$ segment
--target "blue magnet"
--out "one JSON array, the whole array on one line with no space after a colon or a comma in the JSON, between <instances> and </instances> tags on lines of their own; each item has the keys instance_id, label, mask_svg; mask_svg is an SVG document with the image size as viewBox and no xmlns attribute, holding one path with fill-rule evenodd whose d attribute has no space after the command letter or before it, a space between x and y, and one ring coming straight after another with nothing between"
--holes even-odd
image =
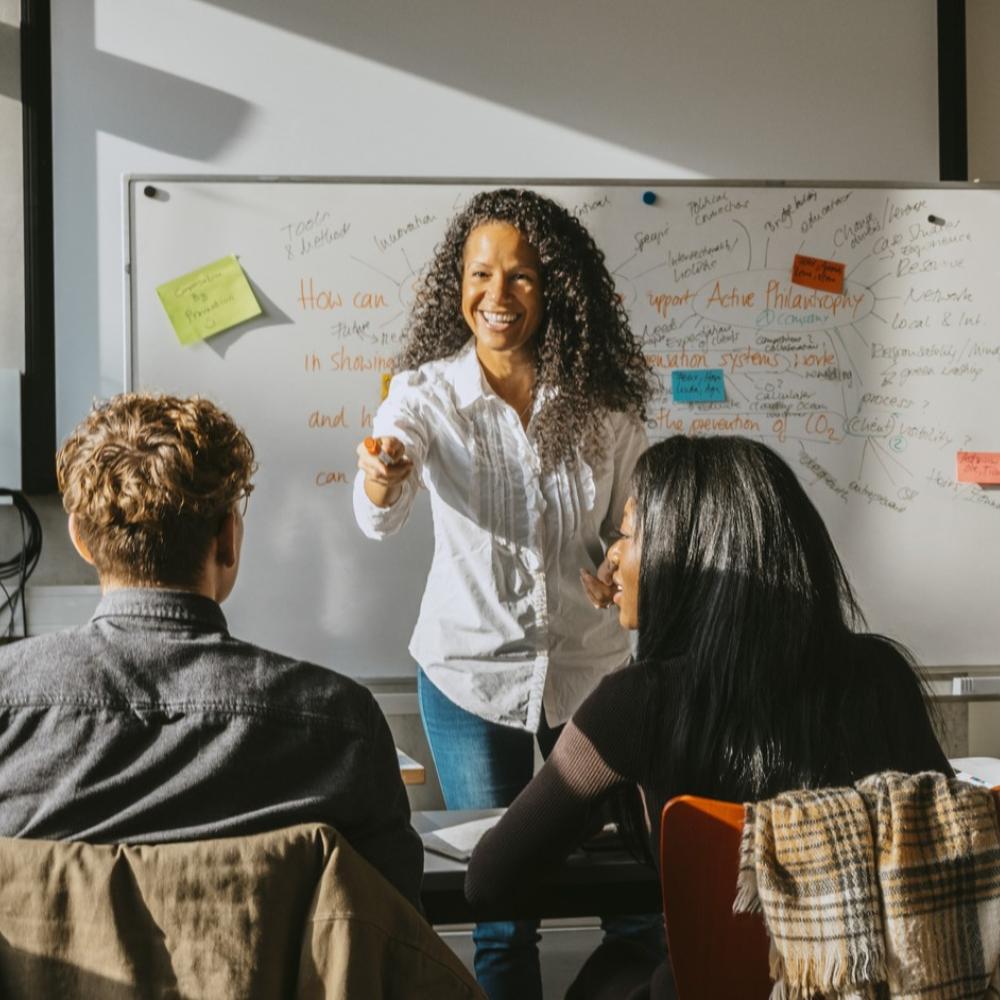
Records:
<instances>
[{"instance_id":1,"label":"blue magnet","mask_svg":"<svg viewBox=\"0 0 1000 1000\"><path fill-rule=\"evenodd\" d=\"M648 205L652 205L657 201L657 196L655 192L651 191L645 191L642 195L642 200L644 204Z\"/></svg>"}]
</instances>

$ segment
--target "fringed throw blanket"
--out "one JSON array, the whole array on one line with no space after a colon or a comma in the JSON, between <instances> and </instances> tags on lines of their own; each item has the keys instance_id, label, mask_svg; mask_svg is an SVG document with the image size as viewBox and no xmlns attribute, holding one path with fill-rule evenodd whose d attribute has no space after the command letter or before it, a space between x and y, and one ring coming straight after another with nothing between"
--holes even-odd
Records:
<instances>
[{"instance_id":1,"label":"fringed throw blanket","mask_svg":"<svg viewBox=\"0 0 1000 1000\"><path fill-rule=\"evenodd\" d=\"M932 772L915 775L887 773L870 776L851 788L794 791L746 808L735 911L762 911L771 939L772 1000L809 1000L816 995L841 1000L969 1000L1000 996L1000 849L995 808L990 792Z\"/></svg>"}]
</instances>

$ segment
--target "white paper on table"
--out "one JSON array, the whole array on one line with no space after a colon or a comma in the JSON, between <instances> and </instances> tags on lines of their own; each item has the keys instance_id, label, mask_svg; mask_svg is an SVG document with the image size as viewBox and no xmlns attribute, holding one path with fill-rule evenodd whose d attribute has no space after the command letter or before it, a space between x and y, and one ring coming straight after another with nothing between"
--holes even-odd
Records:
<instances>
[{"instance_id":1,"label":"white paper on table","mask_svg":"<svg viewBox=\"0 0 1000 1000\"><path fill-rule=\"evenodd\" d=\"M1000 785L1000 759L992 757L967 757L965 758L954 758L949 761L956 773L956 778L991 788Z\"/></svg>"},{"instance_id":2,"label":"white paper on table","mask_svg":"<svg viewBox=\"0 0 1000 1000\"><path fill-rule=\"evenodd\" d=\"M502 813L454 825L440 828L422 835L423 844L429 849L460 860L467 860L485 832L496 824Z\"/></svg>"}]
</instances>

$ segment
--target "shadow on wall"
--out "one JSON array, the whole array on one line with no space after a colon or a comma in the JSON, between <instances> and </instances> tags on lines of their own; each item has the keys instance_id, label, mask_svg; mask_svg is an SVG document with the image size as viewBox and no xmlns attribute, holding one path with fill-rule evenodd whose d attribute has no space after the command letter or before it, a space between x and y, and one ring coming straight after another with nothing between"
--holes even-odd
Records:
<instances>
[{"instance_id":1,"label":"shadow on wall","mask_svg":"<svg viewBox=\"0 0 1000 1000\"><path fill-rule=\"evenodd\" d=\"M242 33L227 34L225 21L250 20L327 48L332 58L340 51L522 114L606 144L611 157L628 152L649 158L649 166L622 156L622 173L723 178L855 178L862 176L917 180L937 176L936 115L914 112L935 102L933 16L929 5L890 0L874 5L850 0L829 18L797 0L774 0L768 5L648 0L610 4L512 0L500 6L430 0L405 5L395 0L331 3L327 0L210 0L182 8L199 31L196 8L207 8L206 31L215 32L221 64ZM113 285L100 271L94 233L121 230L120 207L109 208L106 176L98 192L98 142L119 139L138 147L125 161L134 171L165 163L145 150L177 158L181 171L233 163L249 174L262 168L259 151L243 156L239 143L254 132L257 116L270 128L275 116L235 94L187 80L183 53L163 52L180 76L98 48L98 14L115 4L62 0L53 19L54 133L57 296L56 319L60 354L56 390L62 432L85 412L91 394L106 396L121 388L120 366L97 349L65 348L70 341L98 343L97 325L119 326L119 302L105 299ZM488 176L490 163L518 163L523 132L515 123L507 134L491 123L503 117L458 101L453 144L479 176ZM587 158L561 151L566 136L531 128L549 147L524 162L570 163L569 172L581 178L604 172ZM296 171L299 138L308 151L308 129L296 121L294 132L265 139L267 165ZM397 121L418 129L424 104L408 93L405 80L387 81L388 99L399 103L391 122L372 122L373 131ZM338 105L365 108L366 95L347 89L323 94L321 79L301 81L323 100L314 118L336 122ZM398 156L386 157L380 175L420 173L420 160L400 141ZM264 37L250 55L264 75L298 68L275 65ZM81 99L59 103L59 95L75 91Z\"/></svg>"},{"instance_id":2,"label":"shadow on wall","mask_svg":"<svg viewBox=\"0 0 1000 1000\"><path fill-rule=\"evenodd\" d=\"M903 16L897 2L873 13L855 3L853 15L821 16L813 5L784 1L767 6L721 2L695 3L631 0L617 4L510 0L503 4L459 4L451 0L423 0L417 5L388 0L332 4L325 0L207 0L214 6L362 57L670 164L695 176L758 179L774 176L778 153L771 139L788 144L794 123L801 122L803 148L789 151L793 163L816 163L804 149L810 129L822 134L821 145L837 147L833 135L847 139L827 162L812 167L810 178L857 177L858 161L849 146L859 135L858 100L868 77L859 78L859 66L874 79L891 78L909 62L922 62L922 53L887 47L881 28L897 27L893 16ZM455 121L456 130L467 130L470 142L503 144L510 136L480 134L475 120ZM911 47L924 38L918 31L906 37ZM886 121L889 132L901 130L903 122ZM587 164L580 164L575 175L588 177ZM902 146L919 149L919 141L902 142Z\"/></svg>"},{"instance_id":3,"label":"shadow on wall","mask_svg":"<svg viewBox=\"0 0 1000 1000\"><path fill-rule=\"evenodd\" d=\"M99 260L93 245L98 228L97 142L101 134L117 136L155 150L208 163L240 135L253 113L253 105L242 98L98 49L95 40L95 2L90 1L72 6L72 18L64 18L63 30L71 30L92 43L75 47L72 65L53 65L53 73L65 73L87 83L88 99L75 104L73 115L60 116L58 106L53 109L54 154L58 158L60 150L72 151L75 179L72 190L56 190L55 217L74 218L75 226L59 229L60 258L74 262L75 313L89 317L98 317ZM101 396L120 391L120 383L105 385L101 379L99 350L78 356L72 375L61 375L91 386L101 385ZM74 200L71 213L58 203L60 198ZM102 220L117 227L120 220Z\"/></svg>"},{"instance_id":4,"label":"shadow on wall","mask_svg":"<svg viewBox=\"0 0 1000 1000\"><path fill-rule=\"evenodd\" d=\"M672 162L683 169L717 174L723 163L733 170L732 137L700 109L732 100L733 73L717 76L708 61L738 66L739 36L706 57L705 73L690 81L690 91L683 96L664 93L664 81L671 78L671 60L689 66L691 40L672 32L668 7L659 0L632 0L624 7L608 3L539 3L535 0L511 0L503 4L457 4L450 0L426 0L410 6L394 0L331 4L324 0L298 0L278 6L265 0L210 0L216 6L480 98L636 152ZM468 129L471 141L503 144L505 136L478 134L475 121L456 121L456 130ZM730 26L718 25L723 37L729 36ZM586 164L579 165L579 176L587 176ZM777 91L769 96L779 103L783 95ZM757 81L767 93L767 77Z\"/></svg>"},{"instance_id":5,"label":"shadow on wall","mask_svg":"<svg viewBox=\"0 0 1000 1000\"><path fill-rule=\"evenodd\" d=\"M20 29L11 25L0 23L0 98L8 98L19 101L21 92L20 85Z\"/></svg>"}]
</instances>

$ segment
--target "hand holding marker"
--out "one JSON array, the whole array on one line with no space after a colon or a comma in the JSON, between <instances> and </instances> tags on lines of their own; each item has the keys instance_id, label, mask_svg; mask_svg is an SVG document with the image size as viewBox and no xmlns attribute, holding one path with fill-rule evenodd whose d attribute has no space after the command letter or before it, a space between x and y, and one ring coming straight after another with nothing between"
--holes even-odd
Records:
<instances>
[{"instance_id":1,"label":"hand holding marker","mask_svg":"<svg viewBox=\"0 0 1000 1000\"><path fill-rule=\"evenodd\" d=\"M380 439L369 436L364 438L363 445L367 452L386 465L393 465L402 459L402 454L394 455L384 450Z\"/></svg>"},{"instance_id":2,"label":"hand holding marker","mask_svg":"<svg viewBox=\"0 0 1000 1000\"><path fill-rule=\"evenodd\" d=\"M391 506L399 498L401 486L413 470L413 463L406 457L404 444L395 437L387 436L378 438L366 437L357 447L358 467L364 474L365 491L372 502L381 507Z\"/></svg>"}]
</instances>

